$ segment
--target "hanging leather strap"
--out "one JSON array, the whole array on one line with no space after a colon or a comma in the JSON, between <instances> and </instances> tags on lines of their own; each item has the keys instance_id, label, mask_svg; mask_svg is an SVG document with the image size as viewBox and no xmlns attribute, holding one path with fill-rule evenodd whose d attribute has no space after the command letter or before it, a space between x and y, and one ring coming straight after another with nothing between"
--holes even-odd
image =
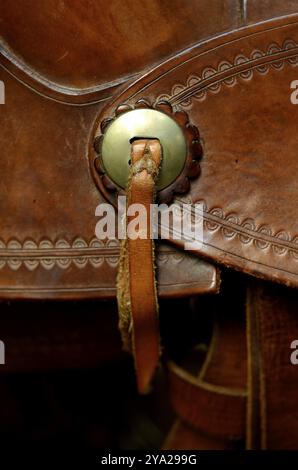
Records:
<instances>
[{"instance_id":1,"label":"hanging leather strap","mask_svg":"<svg viewBox=\"0 0 298 470\"><path fill-rule=\"evenodd\" d=\"M117 283L117 295L119 314L119 324L125 349L133 351L136 371L138 389L141 394L147 391L154 373L158 364L160 352L159 341L158 306L155 277L154 254L154 241L150 235L152 230L151 215L151 206L155 198L155 182L157 178L162 158L161 146L157 139L139 139L132 142L130 176L127 188L126 231L126 239L122 241ZM134 211L134 204L141 204L142 213ZM138 237L135 239L136 220L136 216L138 220Z\"/></svg>"}]
</instances>

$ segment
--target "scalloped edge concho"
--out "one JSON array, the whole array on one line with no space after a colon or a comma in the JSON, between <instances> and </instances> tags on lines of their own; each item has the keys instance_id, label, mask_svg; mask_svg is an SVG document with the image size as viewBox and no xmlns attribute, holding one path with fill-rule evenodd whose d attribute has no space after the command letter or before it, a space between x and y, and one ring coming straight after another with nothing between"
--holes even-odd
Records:
<instances>
[{"instance_id":1,"label":"scalloped edge concho","mask_svg":"<svg viewBox=\"0 0 298 470\"><path fill-rule=\"evenodd\" d=\"M186 147L186 154L184 166L175 180L165 187L158 191L157 196L158 202L166 203L170 203L176 194L184 194L188 192L190 188L190 180L197 178L200 174L200 166L199 161L201 160L203 152L200 140L199 130L189 122L188 114L184 111L178 109L174 111L170 103L166 101L159 101L153 106L144 99L140 99L134 105L122 104L117 107L113 117L104 119L95 131L96 136L93 143L96 156L93 160L92 170L95 181L102 194L114 205L116 205L118 196L125 194L125 190L116 183L107 172L102 159L102 146L105 134L110 125L121 115L130 111L138 109L151 109L163 113L173 119L180 128L185 139Z\"/></svg>"}]
</instances>

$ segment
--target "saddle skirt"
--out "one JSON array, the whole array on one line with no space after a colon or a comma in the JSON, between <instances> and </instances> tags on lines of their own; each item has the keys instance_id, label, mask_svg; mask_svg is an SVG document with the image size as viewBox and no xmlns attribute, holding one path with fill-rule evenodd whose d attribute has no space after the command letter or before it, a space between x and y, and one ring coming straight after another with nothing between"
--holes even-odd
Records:
<instances>
[{"instance_id":1,"label":"saddle skirt","mask_svg":"<svg viewBox=\"0 0 298 470\"><path fill-rule=\"evenodd\" d=\"M151 298L154 314L158 313L156 297L173 298L219 293L222 267L244 273L246 322L238 311L237 293L232 292L224 316L217 305L214 331L203 366L196 377L174 364L169 365L170 395L181 425L177 442L177 429L167 443L168 447L229 448L245 439L247 448L293 448L298 437L295 387L297 380L288 359L290 343L298 329L296 318L298 277L297 166L298 78L298 12L294 2L218 1L175 2L171 0L117 1L73 1L2 0L0 6L0 216L0 299L115 299L117 294L117 274L120 266L122 284L127 288L123 266L127 263L125 248L115 231L113 237L98 239L96 229L98 208L116 205L124 187L116 187L99 157L105 132L121 114L138 108L157 109L173 118L192 150L175 182L161 190L149 170L154 162L149 145L160 149L156 161L162 170L167 149L159 147L158 136L134 135L129 144L135 149L144 144L144 155L133 154L128 190L130 197L142 194L142 177L152 183L146 194L147 202L165 195L170 208L185 208L190 221L194 220L199 206L202 226L200 243L188 233L177 238L171 224L168 240L158 240L150 253L151 280L154 292ZM143 359L148 352L141 336L149 332L140 321L139 344ZM137 277L138 313L142 316L142 278ZM143 269L141 255L134 245L134 252L138 275ZM158 361L160 351L157 339L149 377ZM123 302L125 313L129 302Z\"/></svg>"},{"instance_id":2,"label":"saddle skirt","mask_svg":"<svg viewBox=\"0 0 298 470\"><path fill-rule=\"evenodd\" d=\"M120 104L134 105L140 98L152 104L164 99L176 110L186 111L190 122L198 127L203 148L200 177L192 182L189 192L183 197L176 196L175 203L202 204L204 223L203 244L197 252L185 253L183 240L171 240L176 247L161 246L158 258L160 295L187 295L218 289L218 271L200 258L266 279L297 287L298 232L297 219L297 128L298 107L291 103L291 83L297 79L298 49L297 16L293 15L218 35L213 39L205 40L181 52L184 47L209 32L183 29L183 18L175 14L175 28L166 28L163 52L156 50L152 42L161 42L159 34L150 34L150 47L142 41L137 57L132 50L133 34L124 30L126 40L122 46L120 66L114 47L94 21L94 11L89 11L87 18L81 17L80 2L76 2L71 21L66 19L70 9L64 1L60 11L48 6L49 28L43 28L42 11L38 7L29 19L28 34L24 38L21 16L25 17L22 4L12 10L11 2L2 2L1 15L6 21L2 26L0 78L5 85L5 104L1 110L1 212L0 275L1 297L73 297L82 296L111 297L115 295L115 280L119 247L119 240L97 240L94 233L96 223L95 208L106 200L94 183L91 169L94 159L93 141L98 123L112 116ZM146 23L156 26L153 17L160 14L154 2ZM64 25L62 50L58 31L62 21ZM119 20L122 10L115 11L105 13ZM132 18L140 12L134 2ZM224 30L235 27L226 20ZM146 35L146 26L135 33ZM55 35L51 48L44 47ZM81 35L76 38L74 24ZM152 68L158 57L161 64ZM81 53L88 48L88 55Z\"/></svg>"}]
</instances>

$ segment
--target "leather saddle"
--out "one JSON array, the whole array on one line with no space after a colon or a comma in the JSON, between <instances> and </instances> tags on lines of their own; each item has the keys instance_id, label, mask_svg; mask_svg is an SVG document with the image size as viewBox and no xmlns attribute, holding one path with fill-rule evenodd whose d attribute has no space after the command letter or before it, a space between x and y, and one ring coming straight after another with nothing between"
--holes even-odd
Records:
<instances>
[{"instance_id":1,"label":"leather saddle","mask_svg":"<svg viewBox=\"0 0 298 470\"><path fill-rule=\"evenodd\" d=\"M161 355L158 337L158 299L194 297L198 315L213 317L213 332L201 360L191 370L178 361L168 360L169 394L178 418L165 443L164 448L231 449L240 444L249 449L294 449L298 438L296 392L298 373L291 362L292 344L298 337L297 305L298 267L297 105L294 98L298 77L298 15L292 2L242 2L232 1L207 2L203 1L177 2L146 0L142 2L65 1L27 2L3 0L0 6L0 78L4 95L0 107L1 177L0 299L73 300L98 299L99 317L105 309L105 300L118 298L122 332L134 353L139 387L143 391L149 383ZM108 205L116 207L120 197L127 195L135 204L166 203L169 208L186 209L190 221L199 206L202 235L200 243L188 233L176 238L172 223L167 240L119 240L117 232L103 240L96 236L96 209ZM122 137L110 130L130 116L150 116L152 129L148 132L149 121L137 118L137 131L126 139L127 146L117 146ZM178 133L184 143L185 157L172 179L167 178L179 150ZM222 304L221 278L228 269L236 273L228 287L228 296ZM163 137L163 122L168 121L176 130ZM239 278L244 286L244 302L237 302ZM124 169L128 174L125 184L120 184ZM206 299L211 299L213 307L208 311Z\"/></svg>"}]
</instances>

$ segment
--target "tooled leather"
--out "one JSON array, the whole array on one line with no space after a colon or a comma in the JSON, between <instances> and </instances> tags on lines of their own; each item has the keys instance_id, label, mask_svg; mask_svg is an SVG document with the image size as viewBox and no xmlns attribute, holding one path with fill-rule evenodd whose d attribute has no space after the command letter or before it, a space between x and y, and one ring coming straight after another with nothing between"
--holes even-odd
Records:
<instances>
[{"instance_id":1,"label":"tooled leather","mask_svg":"<svg viewBox=\"0 0 298 470\"><path fill-rule=\"evenodd\" d=\"M204 156L201 162L201 177L192 183L188 199L193 205L199 202L204 206L204 240L197 254L238 270L257 276L296 287L298 283L297 245L298 239L297 212L297 158L296 131L298 116L298 107L291 103L290 82L297 79L298 45L297 25L298 15L281 19L242 30L221 38L217 38L180 55L134 84L113 103L113 108L121 102L134 103L141 98L153 101L166 97L180 109L187 109L190 119L199 128L203 143ZM173 238L172 242L182 247L185 240L178 241Z\"/></svg>"},{"instance_id":2,"label":"tooled leather","mask_svg":"<svg viewBox=\"0 0 298 470\"><path fill-rule=\"evenodd\" d=\"M290 105L289 82L296 77L294 42L298 43L296 22L298 17L294 16L247 28L206 42L174 58L162 67L150 73L120 97L115 98L105 115L112 115L120 100L133 101L142 97L152 101L163 95L172 95L173 87L181 83L184 92L182 107L188 95L191 100L190 118L200 129L206 152L203 160L201 177L191 188L189 202L205 201L205 240L198 255L248 273L297 287L297 234L295 204L295 142L297 106ZM21 84L1 68L0 77L5 82L7 97L14 96L5 105L13 119L13 124L1 114L1 144L6 158L1 160L1 180L4 187L10 188L1 205L0 290L2 297L58 297L87 296L110 297L115 295L115 276L118 263L110 244L99 246L99 257L93 257L94 250L89 244L94 237L94 211L98 203L105 202L96 189L86 166L86 159L92 127L102 110L103 104L80 107L62 105L39 95ZM175 286L188 283L190 269L176 270ZM270 133L270 116L280 119L277 108L281 102L281 128L275 122ZM202 102L195 95L208 85L208 93ZM53 246L35 250L44 240L48 240ZM228 119L221 117L224 108L229 110ZM232 81L231 73L238 73L236 83ZM65 132L57 133L57 121ZM72 245L77 239L79 244L74 253ZM73 269L59 267L68 265L70 258ZM9 242L13 240L17 242L10 251ZM261 126L267 122L267 133ZM222 75L214 74L221 67ZM248 159L256 150L255 159ZM254 50L259 52L254 60ZM36 125L32 133L32 121ZM96 266L89 262L94 258Z\"/></svg>"},{"instance_id":3,"label":"tooled leather","mask_svg":"<svg viewBox=\"0 0 298 470\"><path fill-rule=\"evenodd\" d=\"M129 231L129 225L134 218L127 213L127 239L123 240L118 277L118 303L120 319L120 328L126 344L127 342L126 335L131 335L131 348L133 353L137 378L138 390L142 393L147 391L158 364L160 352L159 338L158 307L155 273L154 242L151 236L151 214L150 210L155 198L155 184L162 158L161 144L156 139L148 140L140 139L133 142L131 148L131 171L127 189L127 209L135 204L141 204L146 212L144 224L146 228L146 233L140 233L139 237L133 239ZM138 230L144 230L140 226Z\"/></svg>"},{"instance_id":4,"label":"tooled leather","mask_svg":"<svg viewBox=\"0 0 298 470\"><path fill-rule=\"evenodd\" d=\"M47 99L21 84L0 67L0 79L5 82L6 104L0 106L0 139L3 157L0 162L1 184L0 209L1 219L0 244L0 298L116 298L116 277L119 259L119 241L116 233L113 239L98 240L94 233L98 219L95 215L95 207L106 202L96 188L89 171L87 155L92 125L102 108L102 104L81 107L69 106ZM217 290L219 276L213 266L195 257L161 243L156 257L159 268L159 292L160 296L187 295Z\"/></svg>"}]
</instances>

